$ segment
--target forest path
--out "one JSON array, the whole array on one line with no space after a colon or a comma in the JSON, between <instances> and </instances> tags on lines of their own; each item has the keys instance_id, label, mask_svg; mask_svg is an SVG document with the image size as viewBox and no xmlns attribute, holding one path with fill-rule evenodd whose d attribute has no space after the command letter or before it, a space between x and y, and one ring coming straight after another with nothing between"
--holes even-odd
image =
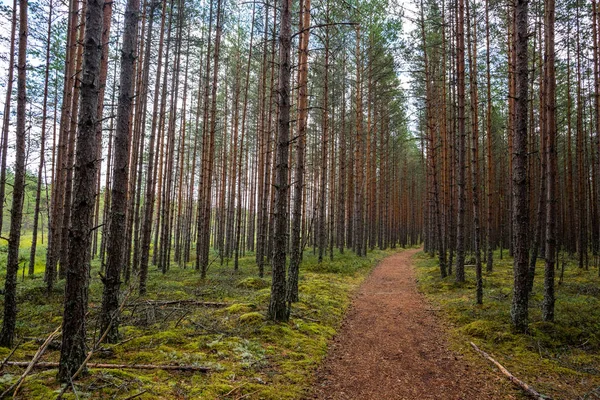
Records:
<instances>
[{"instance_id":1,"label":"forest path","mask_svg":"<svg viewBox=\"0 0 600 400\"><path fill-rule=\"evenodd\" d=\"M508 399L513 398L507 391L508 386L500 377L493 374L485 363L478 365L470 365L459 355L449 349L446 332L439 317L435 315L424 296L418 292L412 258L419 250L407 250L388 257L382 261L360 287L338 334L330 346L328 355L318 371L311 398L317 399L354 400L381 400L404 399L411 400L434 399Z\"/></svg>"}]
</instances>

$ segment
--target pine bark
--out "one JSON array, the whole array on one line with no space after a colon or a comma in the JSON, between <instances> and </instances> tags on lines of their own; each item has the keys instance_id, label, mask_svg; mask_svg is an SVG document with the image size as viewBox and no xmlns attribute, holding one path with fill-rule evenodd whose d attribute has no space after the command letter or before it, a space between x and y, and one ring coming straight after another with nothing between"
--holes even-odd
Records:
<instances>
[{"instance_id":1,"label":"pine bark","mask_svg":"<svg viewBox=\"0 0 600 400\"><path fill-rule=\"evenodd\" d=\"M458 126L458 159L457 174L458 196L457 230L456 253L456 259L455 280L460 283L465 281L465 272L464 268L465 260L465 224L466 202L466 143L465 112L465 62L464 23L464 0L458 0L457 25L457 68Z\"/></svg>"},{"instance_id":2,"label":"pine bark","mask_svg":"<svg viewBox=\"0 0 600 400\"><path fill-rule=\"evenodd\" d=\"M556 88L555 65L555 46L554 42L555 36L555 0L545 0L545 36L546 40L545 69L544 75L546 91L546 155L547 161L546 182L546 230L544 282L544 299L542 305L542 318L546 321L553 321L555 300L554 285L554 276L556 260L557 232L557 211L558 207L557 194L557 155L556 140L557 136L556 121Z\"/></svg>"},{"instance_id":3,"label":"pine bark","mask_svg":"<svg viewBox=\"0 0 600 400\"><path fill-rule=\"evenodd\" d=\"M113 181L110 195L112 199L109 224L107 248L108 257L105 271L100 328L101 333L108 331L106 339L108 343L115 343L119 337L118 331L119 325L117 311L119 307L119 293L121 282L121 269L124 264L126 255L124 251L126 247L125 238L128 187L129 143L131 128L129 118L132 106L134 65L136 60L136 44L139 16L139 0L127 0L124 22L123 43L121 54L120 79L115 138L114 136L114 144Z\"/></svg>"},{"instance_id":4,"label":"pine bark","mask_svg":"<svg viewBox=\"0 0 600 400\"><path fill-rule=\"evenodd\" d=\"M17 311L17 301L16 294L17 276L19 264L19 250L21 235L21 228L25 188L26 129L26 116L27 98L26 81L28 29L28 0L20 0L19 5L19 38L17 66L17 108L15 160L12 203L6 267L6 273L4 293L4 308L2 328L0 332L0 347L12 347L15 332Z\"/></svg>"},{"instance_id":5,"label":"pine bark","mask_svg":"<svg viewBox=\"0 0 600 400\"><path fill-rule=\"evenodd\" d=\"M4 107L3 118L1 141L0 152L1 150L0 165L0 205L4 205L5 198L6 178L6 170L8 150L8 137L10 121L10 108L12 97L14 74L15 43L17 23L17 0L13 0L10 41L9 57L8 72L6 88L6 95ZM4 207L0 207L0 233L2 232L3 226Z\"/></svg>"},{"instance_id":6,"label":"pine bark","mask_svg":"<svg viewBox=\"0 0 600 400\"><path fill-rule=\"evenodd\" d=\"M528 240L529 218L527 170L528 150L527 144L528 78L528 0L517 0L515 6L515 22L516 28L514 36L515 44L515 73L516 97L515 101L514 138L512 158L512 183L512 194L513 256L514 283L511 315L513 324L518 331L523 332L527 329L528 321L528 256L529 244Z\"/></svg>"},{"instance_id":7,"label":"pine bark","mask_svg":"<svg viewBox=\"0 0 600 400\"><path fill-rule=\"evenodd\" d=\"M60 364L58 375L61 382L69 382L71 377L84 361L86 354L85 338L86 334L85 316L87 308L87 297L89 266L88 262L91 242L92 219L95 201L95 182L98 164L97 155L97 139L96 132L99 85L98 78L102 48L101 44L103 20L103 0L88 0L85 33L83 44L84 50L81 84L81 109L79 115L75 161L74 180L71 225L69 230L68 263L66 267L66 279Z\"/></svg>"},{"instance_id":8,"label":"pine bark","mask_svg":"<svg viewBox=\"0 0 600 400\"><path fill-rule=\"evenodd\" d=\"M273 252L272 263L272 278L271 295L268 312L269 319L276 321L286 321L290 318L286 302L286 257L288 241L288 202L287 204L289 186L287 181L288 171L289 136L290 126L290 81L291 67L290 62L291 54L291 12L292 0L280 0L279 58L278 109L277 142L275 177L275 183L274 234Z\"/></svg>"},{"instance_id":9,"label":"pine bark","mask_svg":"<svg viewBox=\"0 0 600 400\"><path fill-rule=\"evenodd\" d=\"M301 0L301 16L299 25L300 35L298 47L298 95L297 108L298 112L295 155L295 164L293 197L294 201L292 209L290 262L288 279L287 298L289 302L298 302L298 282L301 254L303 249L301 237L302 229L302 213L305 167L305 151L307 128L308 104L308 51L310 18L311 0Z\"/></svg>"}]
</instances>

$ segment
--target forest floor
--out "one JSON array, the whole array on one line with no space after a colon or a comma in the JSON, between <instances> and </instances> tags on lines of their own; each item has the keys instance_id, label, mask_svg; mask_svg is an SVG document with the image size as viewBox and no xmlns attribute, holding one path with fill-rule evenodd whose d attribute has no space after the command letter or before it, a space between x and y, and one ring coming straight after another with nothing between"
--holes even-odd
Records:
<instances>
[{"instance_id":1,"label":"forest floor","mask_svg":"<svg viewBox=\"0 0 600 400\"><path fill-rule=\"evenodd\" d=\"M173 262L165 275L152 266L150 270L147 296L139 297L135 292L128 298L121 320L121 341L116 344L102 344L89 362L95 363L135 365L142 364L207 367L208 373L188 371L90 368L87 374L75 382L75 391L69 390L64 399L201 399L211 400L268 399L272 400L299 399L309 391L316 368L326 355L328 344L338 329L353 295L365 278L380 260L401 250L371 251L364 257L358 257L348 250L341 254L336 249L333 261L327 256L320 264L312 249L304 252L299 285L300 302L293 304L289 323L274 324L265 320L270 291L270 275L268 265L264 279L258 277L254 253L247 253L240 261L240 269L234 272L231 261L221 264L217 258L211 263L207 279L202 280L192 263L182 267ZM39 247L35 275L19 275L16 350L10 361L29 362L48 334L61 325L64 280L59 281L51 295L46 292L43 280L44 247ZM17 397L21 399L55 399L60 388L55 369L36 369L27 378ZM99 336L98 325L102 289L97 259L92 266L90 289L87 344L91 348ZM10 386L25 369L17 366L4 366L0 371L0 393ZM55 362L59 359L60 339L53 342L42 358L41 362ZM0 288L3 284L4 250L0 245ZM0 348L0 359L7 357L12 349ZM22 248L22 254L28 254L28 248ZM0 295L0 310L4 300Z\"/></svg>"},{"instance_id":2,"label":"forest floor","mask_svg":"<svg viewBox=\"0 0 600 400\"><path fill-rule=\"evenodd\" d=\"M469 343L472 342L488 353L514 375L541 393L557 400L583 400L600 399L600 277L596 266L590 265L589 269L579 268L575 259L561 253L555 288L556 297L555 322L544 322L541 315L543 296L544 266L542 258L538 260L533 290L529 302L529 325L527 333L516 333L512 327L510 313L513 283L513 259L497 250L494 254L493 272L483 271L483 305L475 305L475 275L474 260L467 258L465 283L456 283L454 274L442 279L440 275L438 260L422 252L413 257L418 290L424 294L437 316L447 322L447 332L451 350L463 355L468 363L479 363L484 359L472 349ZM495 375L502 376L485 360L486 366L480 370L492 370Z\"/></svg>"},{"instance_id":3,"label":"forest floor","mask_svg":"<svg viewBox=\"0 0 600 400\"><path fill-rule=\"evenodd\" d=\"M418 291L414 268L413 257L418 250L411 250L396 254L384 259L361 286L338 335L334 339L327 357L317 373L317 378L311 398L339 400L352 399L470 399L507 399L518 398L516 392L505 379L496 373L482 360L466 360L458 353L450 350L446 326L425 297Z\"/></svg>"}]
</instances>

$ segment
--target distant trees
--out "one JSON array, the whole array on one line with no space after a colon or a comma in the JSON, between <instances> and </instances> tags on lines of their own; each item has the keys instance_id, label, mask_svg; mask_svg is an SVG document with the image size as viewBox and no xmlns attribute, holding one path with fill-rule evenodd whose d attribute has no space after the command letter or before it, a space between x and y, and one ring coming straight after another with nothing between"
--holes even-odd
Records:
<instances>
[{"instance_id":1,"label":"distant trees","mask_svg":"<svg viewBox=\"0 0 600 400\"><path fill-rule=\"evenodd\" d=\"M388 14L386 2L369 1L353 7L330 2L313 10L310 0L259 3L164 1L145 3L71 0L67 6L51 0L32 10L35 33L30 51L25 39L9 41L18 48L16 129L11 128L12 75L9 67L2 133L2 184L9 177L11 219L2 344L10 345L15 334L18 239L12 239L33 229L33 242L28 254L30 275L43 260L36 249L46 246L44 285L49 297L57 297L57 282L65 278L63 330L59 379L67 383L85 359L89 284L97 278L105 285L98 327L110 342L118 338L119 310L125 285L147 295L149 274L157 267L167 278L172 265L184 268L194 264L203 280L215 268L239 268L241 257L255 257L258 277L272 276L273 288L268 316L275 320L286 320L301 293L298 282L303 252L311 247L322 262L350 248L363 257L369 249L413 245L422 241L423 167L417 141L409 134L406 95L398 77L397 43L401 29L398 17ZM14 7L10 28L27 35L27 13ZM19 221L26 175L36 183L24 192L32 204L25 214L23 229ZM11 157L11 143L16 143L16 168L10 171L5 164ZM40 67L25 70L26 52ZM24 96L25 84L33 87L31 100Z\"/></svg>"},{"instance_id":2,"label":"distant trees","mask_svg":"<svg viewBox=\"0 0 600 400\"><path fill-rule=\"evenodd\" d=\"M579 268L587 269L593 256L598 260L598 188L600 184L598 171L599 115L598 11L596 2L586 5L575 0L558 4L548 0L520 0L513 3L463 0L447 3L420 1L418 45L411 46L419 108L423 110L419 122L424 141L421 147L426 165L427 191L423 209L425 249L431 254L438 254L442 278L454 268L456 282L463 282L463 250L466 268L474 267L476 283L475 302L482 303L484 285L483 260L489 273L493 271L495 249L503 257L505 248L514 258L514 289L511 313L515 329L527 331L530 293L537 275L536 266L539 256L545 260L543 318L550 321L554 318L554 275L559 260L576 254ZM468 166L463 160L463 146L471 149L470 174L466 174ZM583 30L591 33L589 40L582 40ZM555 51L558 45L567 50L563 53ZM455 55L447 64L445 54ZM446 221L442 228L437 225L440 219ZM451 251L446 262L446 249ZM453 264L453 249L457 258ZM465 192L462 185L472 189Z\"/></svg>"}]
</instances>

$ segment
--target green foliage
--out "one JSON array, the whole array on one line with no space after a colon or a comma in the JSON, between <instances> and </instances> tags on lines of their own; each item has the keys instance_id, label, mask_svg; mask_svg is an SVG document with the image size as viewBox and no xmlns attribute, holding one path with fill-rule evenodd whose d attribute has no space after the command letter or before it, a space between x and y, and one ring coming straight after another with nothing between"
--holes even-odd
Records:
<instances>
[{"instance_id":1,"label":"green foliage","mask_svg":"<svg viewBox=\"0 0 600 400\"><path fill-rule=\"evenodd\" d=\"M512 259L500 259L496 253L493 273L484 273L484 304L479 306L475 304L475 268L467 269L467 283L462 285L454 284L454 277L439 278L439 268L435 260L422 253L417 258L419 287L436 306L440 307L446 317L452 324L452 343L455 349L472 358L479 357L473 353L467 342L472 341L489 353L517 377L532 385L539 391L558 399L568 399L577 398L600 386L600 289L600 281L596 271L579 270L574 263L568 263L565 270L564 283L556 286L556 322L552 323L541 321L541 305L543 298L543 263L539 261L534 289L530 302L530 321L528 334L518 334L512 328L510 314L513 278L512 271Z\"/></svg>"},{"instance_id":2,"label":"green foliage","mask_svg":"<svg viewBox=\"0 0 600 400\"><path fill-rule=\"evenodd\" d=\"M124 370L92 370L76 383L77 397L90 399L125 398L145 391L139 399L169 399L180 398L231 399L243 396L249 399L296 399L303 396L310 386L312 373L326 354L328 341L333 337L350 301L350 296L377 261L391 252L375 251L360 259L349 252L343 255L336 252L334 261L318 264L315 255L305 253L300 276L300 302L293 304L290 323L274 324L265 320L269 294L270 278L259 279L252 253L240 260L240 270L234 272L230 265L212 266L205 281L201 280L197 271L192 268L178 268L173 264L166 276L151 267L147 297L140 299L133 296L130 300L136 306L126 307L121 319L121 342L113 345L104 344L90 362L133 364L203 365L212 368L209 374L166 371ZM36 268L35 275L18 284L19 311L17 331L18 337L43 338L61 323L64 281L59 281L55 291L48 297L43 284L43 268ZM35 371L28 378L22 390L22 399L55 398L59 385L55 378L56 371ZM97 324L102 288L98 273L98 264L94 261L91 276L88 325L89 345L99 336ZM227 303L232 305L220 308L183 304L155 305L144 300L192 300ZM22 343L13 356L12 360L29 360L39 346L39 341L28 339ZM0 390L6 389L22 370L10 366L0 383ZM59 361L59 350L52 346L44 357L44 361ZM0 348L0 357L5 357L11 349ZM65 398L75 399L72 393ZM40 254L46 253L41 245Z\"/></svg>"}]
</instances>

